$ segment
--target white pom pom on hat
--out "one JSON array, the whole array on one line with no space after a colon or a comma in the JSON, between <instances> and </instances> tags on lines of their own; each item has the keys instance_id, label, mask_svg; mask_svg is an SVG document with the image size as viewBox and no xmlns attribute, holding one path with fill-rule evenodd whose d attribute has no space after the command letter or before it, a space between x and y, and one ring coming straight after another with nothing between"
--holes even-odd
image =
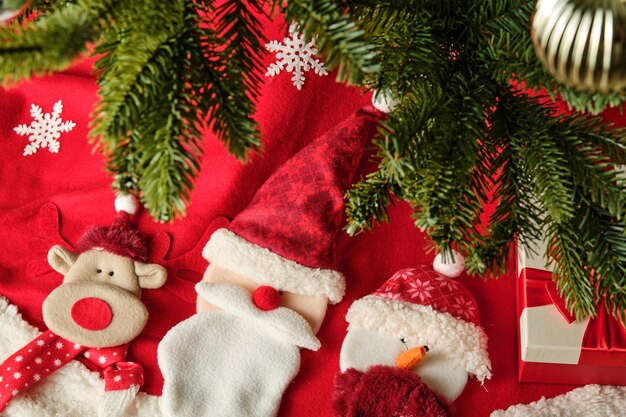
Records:
<instances>
[{"instance_id":1,"label":"white pom pom on hat","mask_svg":"<svg viewBox=\"0 0 626 417\"><path fill-rule=\"evenodd\" d=\"M384 113L389 113L393 112L399 103L399 100L395 97L393 95L390 90L386 89L374 91L372 99L372 103L375 108L380 111Z\"/></svg>"},{"instance_id":2,"label":"white pom pom on hat","mask_svg":"<svg viewBox=\"0 0 626 417\"><path fill-rule=\"evenodd\" d=\"M440 274L450 278L457 278L464 270L464 263L465 259L458 251L452 250L450 255L454 258L453 262L449 257L446 260L442 254L443 253L438 253L435 258L433 262L433 269Z\"/></svg>"},{"instance_id":3,"label":"white pom pom on hat","mask_svg":"<svg viewBox=\"0 0 626 417\"><path fill-rule=\"evenodd\" d=\"M115 202L115 208L117 213L123 212L127 212L130 216L136 214L138 207L138 202L136 197L132 195L126 194L121 194L116 197Z\"/></svg>"}]
</instances>

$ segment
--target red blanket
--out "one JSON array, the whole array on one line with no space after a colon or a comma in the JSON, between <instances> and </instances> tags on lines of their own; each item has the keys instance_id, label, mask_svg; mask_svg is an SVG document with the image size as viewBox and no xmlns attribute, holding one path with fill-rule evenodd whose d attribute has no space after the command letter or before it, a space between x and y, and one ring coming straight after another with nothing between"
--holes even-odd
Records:
<instances>
[{"instance_id":1,"label":"red blanket","mask_svg":"<svg viewBox=\"0 0 626 417\"><path fill-rule=\"evenodd\" d=\"M81 233L90 226L108 224L115 218L110 180L104 172L104 160L86 141L90 111L96 97L96 85L90 72L92 61L86 59L64 73L32 80L10 90L0 90L0 201L0 293L18 306L25 319L42 329L41 302L63 278L47 266L45 257L49 246L58 243L75 244ZM162 289L145 291L143 297L150 310L150 320L143 334L131 344L128 359L144 364L146 385L142 388L150 394L160 394L163 382L156 361L157 343L169 329L195 312L194 283L200 279L206 263L199 254L220 216L231 218L246 206L265 179L283 162L314 138L340 121L370 98L353 89L334 83L334 74L321 76L308 72L303 90L299 91L293 86L288 72L266 80L255 117L260 122L265 156L254 154L246 166L238 162L212 134L204 135L205 155L186 218L170 224L156 224L144 212L140 217L138 228L153 239L151 261L164 263L169 273L168 283ZM339 371L339 352L346 329L345 314L352 301L372 292L398 269L432 261L432 254L425 254L426 240L411 223L409 206L401 202L390 209L392 222L352 238L342 233L337 240L339 268L347 278L347 294L343 302L330 308L319 336L323 347L317 352L303 351L302 370L286 393L279 416L302 417L331 416L332 376ZM464 276L460 278L478 300L483 325L488 335L494 376L483 388L472 379L456 403L456 416L481 417L496 409L563 393L574 387L569 385L521 384L517 383L517 352L514 265L511 261L512 271L507 276L487 282ZM44 113L52 112L54 103L61 100L64 106L60 118L77 124L71 131L61 134L58 154L41 148L34 155L22 156L28 140L12 129L20 124L31 124L31 104L40 105ZM282 40L286 28L267 25L267 38ZM373 166L367 155L361 164L359 176L367 173ZM274 61L273 56L268 56L266 64Z\"/></svg>"}]
</instances>

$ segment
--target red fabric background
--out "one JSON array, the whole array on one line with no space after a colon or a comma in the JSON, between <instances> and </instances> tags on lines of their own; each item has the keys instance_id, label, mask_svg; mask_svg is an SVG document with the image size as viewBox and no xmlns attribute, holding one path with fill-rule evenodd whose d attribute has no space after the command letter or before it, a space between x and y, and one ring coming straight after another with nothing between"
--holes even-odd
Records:
<instances>
[{"instance_id":1,"label":"red fabric background","mask_svg":"<svg viewBox=\"0 0 626 417\"><path fill-rule=\"evenodd\" d=\"M52 244L66 242L72 246L88 226L109 224L114 218L113 199L109 179L104 172L104 160L86 140L90 109L96 97L96 85L90 72L92 61L79 62L65 73L33 80L8 90L0 90L0 174L3 184L0 188L0 293L18 306L25 319L42 329L41 302L61 281L61 276L45 265L45 253ZM205 136L205 155L187 217L170 224L155 224L144 212L140 217L139 228L155 240L150 260L165 263L170 275L165 288L144 291L144 299L150 310L150 320L142 336L130 345L129 359L143 363L146 370L145 391L160 394L162 380L156 365L156 348L160 339L169 328L195 312L193 284L207 265L199 254L211 231L219 225L221 215L231 218L246 206L265 179L296 151L340 121L369 99L358 91L335 83L332 74L324 78L308 72L303 90L299 91L290 83L291 74L283 74L267 81L263 88L256 117L261 125L265 158L255 153L247 165L241 165L210 133ZM390 209L391 223L351 238L342 233L337 241L339 269L346 274L348 291L343 303L330 307L319 337L323 346L317 353L304 351L301 372L285 394L280 413L282 417L308 417L329 416L333 374L338 371L340 347L347 327L344 317L352 301L374 291L398 269L432 261L432 254L425 254L427 242L411 223L409 206L399 203ZM570 385L522 384L517 383L517 357L514 271L507 276L488 281L462 276L461 280L477 299L484 328L488 334L494 377L482 387L474 380L470 381L464 393L456 402L456 416L482 417L497 409L563 393L575 387ZM77 125L72 132L62 134L59 155L42 150L31 156L21 156L27 140L13 132L13 127L31 121L29 112L31 103L40 104L47 113L59 98L64 102L63 119L75 121ZM266 24L268 39L282 39L286 28ZM363 176L372 166L365 156L359 172ZM55 207L46 202L55 203L61 212L58 221ZM266 65L274 58L267 56ZM616 111L610 117L619 118Z\"/></svg>"}]
</instances>

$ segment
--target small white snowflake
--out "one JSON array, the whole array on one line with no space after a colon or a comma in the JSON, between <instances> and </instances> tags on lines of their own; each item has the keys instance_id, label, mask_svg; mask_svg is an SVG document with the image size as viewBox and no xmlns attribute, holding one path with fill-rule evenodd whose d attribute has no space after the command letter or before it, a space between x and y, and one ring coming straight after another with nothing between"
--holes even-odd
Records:
<instances>
[{"instance_id":1,"label":"small white snowflake","mask_svg":"<svg viewBox=\"0 0 626 417\"><path fill-rule=\"evenodd\" d=\"M19 355L15 358L15 362L22 362L23 358L21 355Z\"/></svg>"},{"instance_id":2,"label":"small white snowflake","mask_svg":"<svg viewBox=\"0 0 626 417\"><path fill-rule=\"evenodd\" d=\"M41 378L40 374L37 373L33 375L33 378L35 381L39 381Z\"/></svg>"},{"instance_id":3,"label":"small white snowflake","mask_svg":"<svg viewBox=\"0 0 626 417\"><path fill-rule=\"evenodd\" d=\"M76 343L74 343L73 346L74 349L77 350L81 348L81 345L80 345Z\"/></svg>"},{"instance_id":4,"label":"small white snowflake","mask_svg":"<svg viewBox=\"0 0 626 417\"><path fill-rule=\"evenodd\" d=\"M84 355L86 358L90 358L91 355L90 352L85 352Z\"/></svg>"},{"instance_id":5,"label":"small white snowflake","mask_svg":"<svg viewBox=\"0 0 626 417\"><path fill-rule=\"evenodd\" d=\"M55 359L53 362L54 365L58 367L60 367L62 365L62 361L59 359Z\"/></svg>"},{"instance_id":6,"label":"small white snowflake","mask_svg":"<svg viewBox=\"0 0 626 417\"><path fill-rule=\"evenodd\" d=\"M105 364L107 360L108 359L104 356L100 356L98 359L98 362L101 364Z\"/></svg>"},{"instance_id":7,"label":"small white snowflake","mask_svg":"<svg viewBox=\"0 0 626 417\"><path fill-rule=\"evenodd\" d=\"M24 156L31 155L37 152L39 148L47 148L52 153L58 153L60 146L59 138L62 132L69 132L77 125L72 121L62 122L60 115L63 109L62 101L60 100L54 104L52 113L44 113L41 107L34 104L31 105L30 115L34 119L30 125L22 124L14 128L14 131L21 136L28 135L28 139L31 143L24 148Z\"/></svg>"},{"instance_id":8,"label":"small white snowflake","mask_svg":"<svg viewBox=\"0 0 626 417\"><path fill-rule=\"evenodd\" d=\"M454 304L450 305L454 310L455 314L467 320L473 320L476 316L476 309L473 302L471 300L460 297L455 297Z\"/></svg>"},{"instance_id":9,"label":"small white snowflake","mask_svg":"<svg viewBox=\"0 0 626 417\"><path fill-rule=\"evenodd\" d=\"M13 389L12 392L12 396L16 396L19 392L19 390L15 389Z\"/></svg>"},{"instance_id":10,"label":"small white snowflake","mask_svg":"<svg viewBox=\"0 0 626 417\"><path fill-rule=\"evenodd\" d=\"M19 380L21 378L22 374L20 372L16 372L13 374L13 378L17 380Z\"/></svg>"},{"instance_id":11,"label":"small white snowflake","mask_svg":"<svg viewBox=\"0 0 626 417\"><path fill-rule=\"evenodd\" d=\"M264 46L269 52L276 52L277 61L269 66L265 75L271 77L278 75L284 69L288 72L294 74L292 80L297 89L301 90L305 80L304 73L313 69L316 74L321 75L328 75L323 62L312 57L319 52L315 46L315 39L307 42L304 36L296 31L298 24L291 24L289 30L290 37L284 38L283 43L276 41L271 41Z\"/></svg>"},{"instance_id":12,"label":"small white snowflake","mask_svg":"<svg viewBox=\"0 0 626 417\"><path fill-rule=\"evenodd\" d=\"M38 340L36 344L38 345L36 346L40 346L40 347L44 345L46 343L42 340Z\"/></svg>"},{"instance_id":13,"label":"small white snowflake","mask_svg":"<svg viewBox=\"0 0 626 417\"><path fill-rule=\"evenodd\" d=\"M36 359L34 360L36 364L41 364L43 362L41 358L37 357L38 358L34 358Z\"/></svg>"},{"instance_id":14,"label":"small white snowflake","mask_svg":"<svg viewBox=\"0 0 626 417\"><path fill-rule=\"evenodd\" d=\"M433 291L435 291L435 287L431 285L431 282L427 280L423 281L416 281L408 283L407 293L413 298L418 298L422 302L433 297Z\"/></svg>"},{"instance_id":15,"label":"small white snowflake","mask_svg":"<svg viewBox=\"0 0 626 417\"><path fill-rule=\"evenodd\" d=\"M64 346L62 342L57 342L55 346L57 350L58 349L59 350L63 349L63 345Z\"/></svg>"},{"instance_id":16,"label":"small white snowflake","mask_svg":"<svg viewBox=\"0 0 626 417\"><path fill-rule=\"evenodd\" d=\"M113 378L114 382L120 382L122 378L122 377L118 375Z\"/></svg>"},{"instance_id":17,"label":"small white snowflake","mask_svg":"<svg viewBox=\"0 0 626 417\"><path fill-rule=\"evenodd\" d=\"M378 296L392 300L399 300L400 298L400 293L393 291L384 291L382 292L377 292L377 294Z\"/></svg>"}]
</instances>

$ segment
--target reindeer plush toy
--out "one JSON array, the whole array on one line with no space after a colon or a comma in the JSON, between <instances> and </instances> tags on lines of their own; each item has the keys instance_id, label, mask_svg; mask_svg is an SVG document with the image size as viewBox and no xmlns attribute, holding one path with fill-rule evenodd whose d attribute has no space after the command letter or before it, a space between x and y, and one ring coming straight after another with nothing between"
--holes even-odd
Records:
<instances>
[{"instance_id":1,"label":"reindeer plush toy","mask_svg":"<svg viewBox=\"0 0 626 417\"><path fill-rule=\"evenodd\" d=\"M140 334L148 319L148 311L140 299L142 289L160 288L166 280L166 270L159 265L147 263L147 247L138 231L130 228L130 215L135 214L137 204L133 197L121 196L116 199L117 218L111 226L95 228L87 231L79 241L77 254L57 245L48 251L48 261L52 268L64 276L63 283L43 301L43 318L48 330L0 364L0 413L14 396L43 379L76 357L82 356L104 370L105 392L100 401L98 413L100 417L117 417L123 415L143 382L143 371L139 364L125 361L128 343Z\"/></svg>"}]
</instances>

